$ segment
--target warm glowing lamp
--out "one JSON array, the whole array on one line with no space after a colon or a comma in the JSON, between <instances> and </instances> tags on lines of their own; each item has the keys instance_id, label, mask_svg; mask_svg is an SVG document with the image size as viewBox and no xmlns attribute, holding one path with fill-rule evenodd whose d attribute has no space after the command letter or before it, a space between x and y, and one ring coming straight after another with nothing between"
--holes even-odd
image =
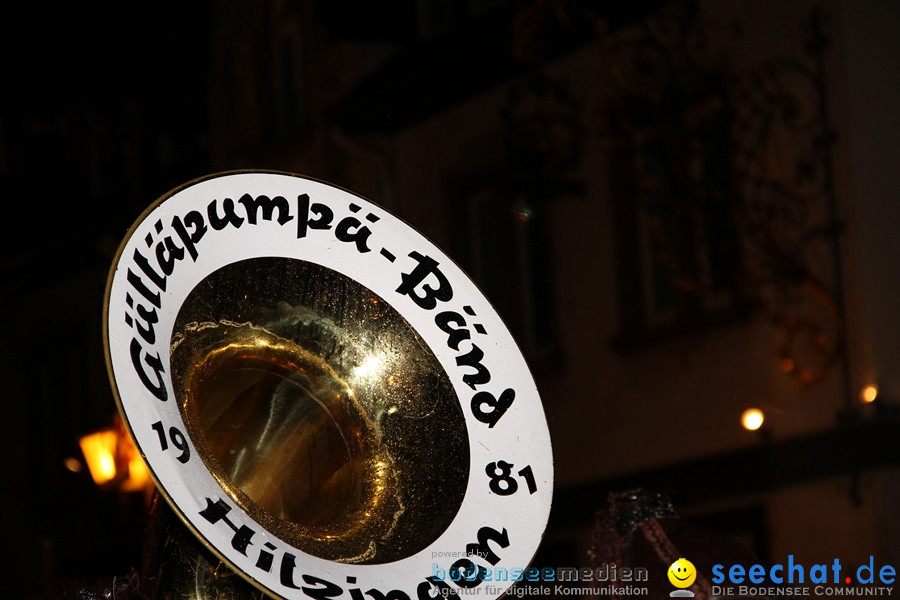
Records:
<instances>
[{"instance_id":1,"label":"warm glowing lamp","mask_svg":"<svg viewBox=\"0 0 900 600\"><path fill-rule=\"evenodd\" d=\"M121 489L124 491L140 491L147 490L152 484L148 470L143 460L135 450L128 461L128 476L122 484Z\"/></svg>"},{"instance_id":2,"label":"warm glowing lamp","mask_svg":"<svg viewBox=\"0 0 900 600\"><path fill-rule=\"evenodd\" d=\"M758 431L762 426L765 419L763 411L757 408L749 408L743 412L741 419L742 426L749 431Z\"/></svg>"},{"instance_id":3,"label":"warm glowing lamp","mask_svg":"<svg viewBox=\"0 0 900 600\"><path fill-rule=\"evenodd\" d=\"M118 437L115 430L110 429L96 432L83 437L78 441L92 478L97 485L104 485L116 478L116 469L115 460Z\"/></svg>"},{"instance_id":4,"label":"warm glowing lamp","mask_svg":"<svg viewBox=\"0 0 900 600\"><path fill-rule=\"evenodd\" d=\"M877 385L871 384L866 386L861 390L860 395L861 400L865 403L872 403L877 399L879 391Z\"/></svg>"},{"instance_id":5,"label":"warm glowing lamp","mask_svg":"<svg viewBox=\"0 0 900 600\"><path fill-rule=\"evenodd\" d=\"M78 441L93 481L99 486L113 485L122 491L139 491L147 489L151 484L149 473L142 459L121 424L117 422L113 428L101 430L83 437Z\"/></svg>"}]
</instances>

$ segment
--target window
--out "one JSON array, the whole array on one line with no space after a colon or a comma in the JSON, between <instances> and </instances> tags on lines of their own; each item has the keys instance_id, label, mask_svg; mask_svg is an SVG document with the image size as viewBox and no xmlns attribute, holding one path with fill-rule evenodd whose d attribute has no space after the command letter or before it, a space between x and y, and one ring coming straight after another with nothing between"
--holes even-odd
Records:
<instances>
[{"instance_id":1,"label":"window","mask_svg":"<svg viewBox=\"0 0 900 600\"><path fill-rule=\"evenodd\" d=\"M690 95L672 91L641 103L631 103L619 110L612 121L621 125L611 157L614 177L614 211L619 269L619 295L622 325L614 346L624 350L658 339L696 330L733 316L742 307L740 248L734 219L735 199L730 162L729 112L724 95L716 87L706 93Z\"/></svg>"}]
</instances>

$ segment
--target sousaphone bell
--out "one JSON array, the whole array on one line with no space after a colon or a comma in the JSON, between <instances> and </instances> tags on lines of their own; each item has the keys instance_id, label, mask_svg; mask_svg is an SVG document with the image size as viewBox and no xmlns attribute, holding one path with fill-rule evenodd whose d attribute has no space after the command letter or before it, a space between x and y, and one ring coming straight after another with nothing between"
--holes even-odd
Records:
<instances>
[{"instance_id":1,"label":"sousaphone bell","mask_svg":"<svg viewBox=\"0 0 900 600\"><path fill-rule=\"evenodd\" d=\"M128 232L111 269L106 294L104 336L109 372L120 412L155 481L159 496L145 554L144 581L155 598L329 598L415 600L473 591L489 597L502 595L532 559L545 529L552 493L552 460L547 426L535 385L518 348L493 308L461 270L429 241L382 208L343 189L293 174L255 171L212 175L171 191L147 209Z\"/></svg>"}]
</instances>

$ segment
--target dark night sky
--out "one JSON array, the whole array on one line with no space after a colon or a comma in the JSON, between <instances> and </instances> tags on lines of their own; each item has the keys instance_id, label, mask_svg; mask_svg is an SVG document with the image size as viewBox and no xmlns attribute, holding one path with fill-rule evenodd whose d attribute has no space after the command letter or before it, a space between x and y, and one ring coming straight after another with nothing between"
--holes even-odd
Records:
<instances>
[{"instance_id":1,"label":"dark night sky","mask_svg":"<svg viewBox=\"0 0 900 600\"><path fill-rule=\"evenodd\" d=\"M64 106L73 108L80 102L104 102L126 93L140 95L159 94L160 90L191 84L191 79L203 66L208 48L205 29L208 25L204 2L177 2L169 1L139 5L106 2L90 3L22 3L10 15L2 19L2 74L5 82L3 100L6 107L38 110Z\"/></svg>"},{"instance_id":2,"label":"dark night sky","mask_svg":"<svg viewBox=\"0 0 900 600\"><path fill-rule=\"evenodd\" d=\"M84 255L103 231L121 234L144 205L185 178L197 175L183 163L205 159L206 150L197 146L207 127L210 3L165 1L148 4L109 3L21 3L0 18L0 82L0 135L7 150L0 185L6 222L34 223L36 201L45 209L41 236L32 235L27 227L8 228L0 243L0 262L8 276L8 265L20 265L50 251L57 240L79 236L73 250ZM181 162L166 174L164 165L155 164L159 134L168 132ZM128 174L127 156L121 144L129 139L139 144L140 178Z\"/></svg>"}]
</instances>

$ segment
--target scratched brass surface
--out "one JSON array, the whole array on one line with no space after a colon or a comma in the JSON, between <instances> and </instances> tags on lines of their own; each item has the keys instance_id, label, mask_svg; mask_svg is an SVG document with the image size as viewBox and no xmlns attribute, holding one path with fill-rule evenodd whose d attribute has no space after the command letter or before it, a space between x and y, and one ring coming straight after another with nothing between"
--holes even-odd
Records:
<instances>
[{"instance_id":1,"label":"scratched brass surface","mask_svg":"<svg viewBox=\"0 0 900 600\"><path fill-rule=\"evenodd\" d=\"M318 557L347 563L378 564L399 560L425 548L449 526L462 503L468 476L469 452L464 418L450 380L433 354L403 318L382 299L349 278L313 263L279 258L244 260L213 273L193 290L178 313L173 334L171 371L178 404L198 453L228 496L268 530L305 552Z\"/></svg>"}]
</instances>

